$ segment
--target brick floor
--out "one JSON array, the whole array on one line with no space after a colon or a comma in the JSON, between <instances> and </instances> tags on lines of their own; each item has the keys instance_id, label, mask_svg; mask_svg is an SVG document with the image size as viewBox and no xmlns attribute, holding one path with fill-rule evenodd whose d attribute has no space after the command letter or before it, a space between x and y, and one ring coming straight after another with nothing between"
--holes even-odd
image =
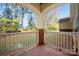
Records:
<instances>
[{"instance_id":1,"label":"brick floor","mask_svg":"<svg viewBox=\"0 0 79 59\"><path fill-rule=\"evenodd\" d=\"M19 56L66 56L68 55L60 51L46 47L47 46L39 46L37 47L32 49L28 51L26 51L18 55Z\"/></svg>"}]
</instances>

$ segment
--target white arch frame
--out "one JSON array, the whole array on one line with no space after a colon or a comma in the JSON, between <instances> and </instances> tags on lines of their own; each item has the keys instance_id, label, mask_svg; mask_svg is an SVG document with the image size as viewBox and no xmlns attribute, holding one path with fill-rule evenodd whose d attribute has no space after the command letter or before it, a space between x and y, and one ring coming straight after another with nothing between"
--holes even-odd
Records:
<instances>
[{"instance_id":1,"label":"white arch frame","mask_svg":"<svg viewBox=\"0 0 79 59\"><path fill-rule=\"evenodd\" d=\"M40 14L40 11L32 5L30 3L28 8L32 11L37 14Z\"/></svg>"},{"instance_id":2,"label":"white arch frame","mask_svg":"<svg viewBox=\"0 0 79 59\"><path fill-rule=\"evenodd\" d=\"M44 17L45 21L44 19L45 23L44 21L44 27L45 25L46 20L47 22L46 18L47 20L47 14L52 10L56 8L65 4L66 3L57 3L53 4L48 7L43 11L42 10L42 14L46 15Z\"/></svg>"},{"instance_id":3,"label":"white arch frame","mask_svg":"<svg viewBox=\"0 0 79 59\"><path fill-rule=\"evenodd\" d=\"M50 11L55 8L56 8L65 4L66 3L53 3L55 4L51 3L53 4L48 7L43 11L41 12L44 14Z\"/></svg>"},{"instance_id":4,"label":"white arch frame","mask_svg":"<svg viewBox=\"0 0 79 59\"><path fill-rule=\"evenodd\" d=\"M38 25L37 23L37 28L44 28L45 26L46 19L45 21L46 17L45 14L51 10L59 6L63 5L63 3L57 3L53 4L48 7L43 11L41 12L36 8L32 5L30 3L28 8L32 11L37 14L37 21Z\"/></svg>"}]
</instances>

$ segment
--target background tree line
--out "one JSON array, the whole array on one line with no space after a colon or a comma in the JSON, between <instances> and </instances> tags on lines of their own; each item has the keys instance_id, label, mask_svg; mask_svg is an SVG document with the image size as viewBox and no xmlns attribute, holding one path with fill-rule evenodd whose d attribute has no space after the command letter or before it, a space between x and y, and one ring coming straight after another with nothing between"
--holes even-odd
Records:
<instances>
[{"instance_id":1,"label":"background tree line","mask_svg":"<svg viewBox=\"0 0 79 59\"><path fill-rule=\"evenodd\" d=\"M17 32L17 31L21 31L21 30L19 30L19 27L21 27L21 29L24 29L25 31L29 31L30 30L30 31L35 31L36 30L36 25L35 25L35 22L33 21L32 12L31 11L29 11L29 9L25 8L22 7L22 4L18 4L18 5L16 3L5 3L5 4L0 4L0 11L3 11L0 13L0 32ZM24 16L27 13L30 14L29 18L30 17L30 19L29 20L26 20L25 18L24 20L28 21L28 26L24 28L23 26L23 18L24 18ZM21 17L19 20L19 17ZM22 20L21 22L20 19ZM18 14L19 16L17 16ZM20 24L21 23L21 25ZM17 18L18 18L18 19Z\"/></svg>"}]
</instances>

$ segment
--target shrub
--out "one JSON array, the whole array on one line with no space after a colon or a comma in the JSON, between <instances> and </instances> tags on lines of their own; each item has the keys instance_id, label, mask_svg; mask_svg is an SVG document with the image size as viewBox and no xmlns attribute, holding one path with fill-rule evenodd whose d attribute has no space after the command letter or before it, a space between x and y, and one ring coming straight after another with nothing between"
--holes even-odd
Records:
<instances>
[{"instance_id":1,"label":"shrub","mask_svg":"<svg viewBox=\"0 0 79 59\"><path fill-rule=\"evenodd\" d=\"M7 17L4 17L0 19L0 32L14 32L18 31L18 21L15 19L11 20L6 18Z\"/></svg>"}]
</instances>

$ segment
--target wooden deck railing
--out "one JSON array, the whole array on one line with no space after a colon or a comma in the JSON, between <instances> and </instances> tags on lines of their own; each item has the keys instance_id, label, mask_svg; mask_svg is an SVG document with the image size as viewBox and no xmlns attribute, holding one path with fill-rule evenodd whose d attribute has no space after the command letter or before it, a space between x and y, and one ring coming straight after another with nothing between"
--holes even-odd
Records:
<instances>
[{"instance_id":1,"label":"wooden deck railing","mask_svg":"<svg viewBox=\"0 0 79 59\"><path fill-rule=\"evenodd\" d=\"M21 52L30 48L36 47L35 46L39 43L37 41L37 37L36 32L29 32L31 33L27 32L29 33L4 33L0 34L0 55L15 55L20 52L21 54Z\"/></svg>"},{"instance_id":2,"label":"wooden deck railing","mask_svg":"<svg viewBox=\"0 0 79 59\"><path fill-rule=\"evenodd\" d=\"M76 55L77 54L78 56L79 52L79 33L77 32L45 32L45 44L47 44L47 45L52 47L63 51L69 54Z\"/></svg>"}]
</instances>

